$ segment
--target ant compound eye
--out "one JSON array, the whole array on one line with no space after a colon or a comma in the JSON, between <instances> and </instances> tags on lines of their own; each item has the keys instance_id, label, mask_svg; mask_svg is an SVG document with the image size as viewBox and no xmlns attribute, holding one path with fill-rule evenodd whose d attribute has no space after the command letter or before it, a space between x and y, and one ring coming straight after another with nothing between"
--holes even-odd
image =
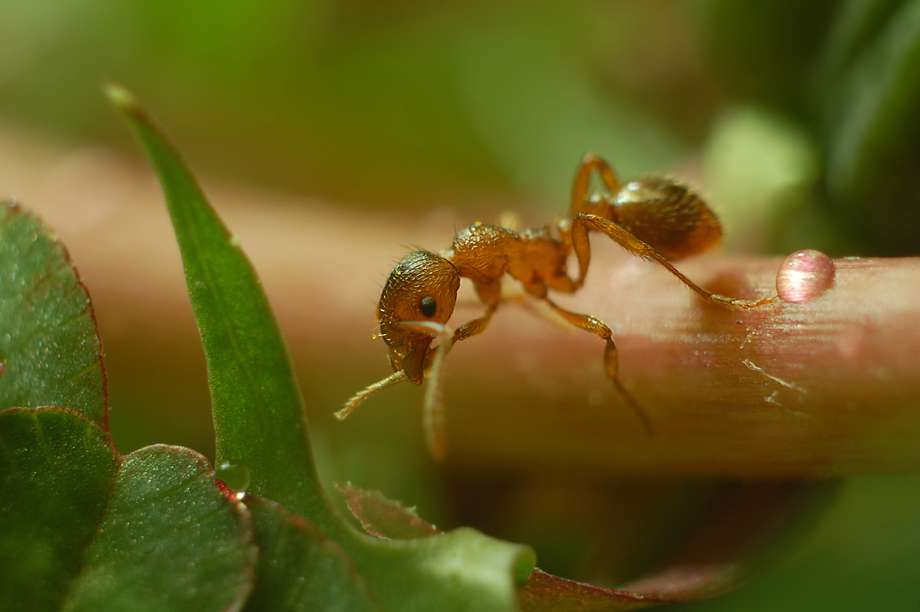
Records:
<instances>
[{"instance_id":1,"label":"ant compound eye","mask_svg":"<svg viewBox=\"0 0 920 612\"><path fill-rule=\"evenodd\" d=\"M435 299L429 296L421 299L420 304L420 309L423 315L427 317L432 317L436 314L437 306Z\"/></svg>"}]
</instances>

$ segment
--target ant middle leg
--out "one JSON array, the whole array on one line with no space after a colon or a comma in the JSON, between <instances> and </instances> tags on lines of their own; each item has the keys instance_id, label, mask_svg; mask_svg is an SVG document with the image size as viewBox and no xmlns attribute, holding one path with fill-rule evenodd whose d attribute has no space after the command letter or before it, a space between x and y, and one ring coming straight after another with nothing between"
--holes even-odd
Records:
<instances>
[{"instance_id":1,"label":"ant middle leg","mask_svg":"<svg viewBox=\"0 0 920 612\"><path fill-rule=\"evenodd\" d=\"M453 335L452 342L456 342L464 340L484 332L487 328L491 318L498 306L498 302L487 305L486 311L483 315L460 326Z\"/></svg>"},{"instance_id":2,"label":"ant middle leg","mask_svg":"<svg viewBox=\"0 0 920 612\"><path fill-rule=\"evenodd\" d=\"M616 346L612 338L612 332L608 326L593 316L571 312L562 308L547 298L545 301L559 314L570 323L584 330L595 334L606 342L604 353L604 366L605 372L630 407L634 411L649 436L654 435L654 429L646 413L632 395L621 382L618 375L618 355Z\"/></svg>"},{"instance_id":3,"label":"ant middle leg","mask_svg":"<svg viewBox=\"0 0 920 612\"><path fill-rule=\"evenodd\" d=\"M588 228L601 232L629 252L641 258L657 263L666 269L692 290L708 301L740 309L753 309L776 302L776 295L758 300L743 300L712 293L697 285L678 270L662 255L653 248L617 224L597 215L582 213L574 217L572 223L571 240L579 265L579 276L575 284L579 287L583 285L590 259L590 244L588 236Z\"/></svg>"}]
</instances>

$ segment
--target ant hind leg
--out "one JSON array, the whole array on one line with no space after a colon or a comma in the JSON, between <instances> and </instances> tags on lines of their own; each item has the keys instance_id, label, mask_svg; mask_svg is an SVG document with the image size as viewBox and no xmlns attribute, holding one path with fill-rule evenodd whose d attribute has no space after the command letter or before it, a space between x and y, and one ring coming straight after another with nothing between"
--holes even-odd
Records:
<instances>
[{"instance_id":1,"label":"ant hind leg","mask_svg":"<svg viewBox=\"0 0 920 612\"><path fill-rule=\"evenodd\" d=\"M590 244L588 238L588 228L600 231L627 251L641 258L658 263L692 290L708 301L740 309L750 309L757 308L776 302L776 295L758 300L744 300L711 293L693 282L673 266L667 259L653 248L617 224L597 215L581 213L575 217L572 224L572 239L573 249L580 264L580 275L575 285L582 286L590 258Z\"/></svg>"}]
</instances>

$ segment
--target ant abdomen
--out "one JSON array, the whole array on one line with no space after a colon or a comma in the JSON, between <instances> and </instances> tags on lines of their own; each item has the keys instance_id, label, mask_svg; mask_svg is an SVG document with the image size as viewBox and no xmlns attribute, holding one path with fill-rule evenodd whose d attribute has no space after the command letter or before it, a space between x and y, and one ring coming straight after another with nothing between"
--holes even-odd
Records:
<instances>
[{"instance_id":1,"label":"ant abdomen","mask_svg":"<svg viewBox=\"0 0 920 612\"><path fill-rule=\"evenodd\" d=\"M644 177L629 182L618 191L609 203L608 218L650 246L667 259L673 261L695 254L701 253L717 245L722 235L721 226L718 219L701 198L685 186L663 178L655 177Z\"/></svg>"}]
</instances>

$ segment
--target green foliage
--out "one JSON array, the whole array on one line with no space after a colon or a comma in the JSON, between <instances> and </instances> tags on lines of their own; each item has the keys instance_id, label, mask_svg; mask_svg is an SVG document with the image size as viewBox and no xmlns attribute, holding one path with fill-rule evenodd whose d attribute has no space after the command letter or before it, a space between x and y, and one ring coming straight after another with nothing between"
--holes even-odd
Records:
<instances>
[{"instance_id":1,"label":"green foliage","mask_svg":"<svg viewBox=\"0 0 920 612\"><path fill-rule=\"evenodd\" d=\"M94 316L88 293L73 270L66 252L55 236L34 217L12 203L0 201L0 340L0 366L3 370L0 380L0 408L60 405L77 410L96 423L106 424L106 399L105 376Z\"/></svg>"},{"instance_id":2,"label":"green foliage","mask_svg":"<svg viewBox=\"0 0 920 612\"><path fill-rule=\"evenodd\" d=\"M0 608L7 610L57 610L64 599L70 584L80 573L83 550L98 530L112 482L122 463L106 434L77 413L64 409L11 409L0 413L0 566L3 576L0 586Z\"/></svg>"},{"instance_id":3,"label":"green foliage","mask_svg":"<svg viewBox=\"0 0 920 612\"><path fill-rule=\"evenodd\" d=\"M217 487L205 458L188 449L152 445L126 456L117 475L96 535L84 553L80 575L71 588L65 610L182 610L225 609L244 599L251 588L256 552L248 517L227 491Z\"/></svg>"},{"instance_id":4,"label":"green foliage","mask_svg":"<svg viewBox=\"0 0 920 612\"><path fill-rule=\"evenodd\" d=\"M713 66L718 71L726 88L743 104L765 106L784 115L787 122L798 124L801 131L793 140L807 136L813 143L823 164L821 179L802 183L807 192L807 199L794 194L797 217L819 217L813 225L821 232L821 225L839 227L849 238L848 255L857 250L876 255L917 254L913 228L920 224L920 187L914 176L920 153L920 5L912 0L861 0L809 2L740 3L729 0L702 0L694 3ZM791 223L791 234L799 230Z\"/></svg>"},{"instance_id":5,"label":"green foliage","mask_svg":"<svg viewBox=\"0 0 920 612\"><path fill-rule=\"evenodd\" d=\"M263 582L250 609L376 609L376 600L387 609L514 610L516 589L533 568L533 553L525 546L500 542L468 528L414 542L385 543L356 531L333 511L316 477L303 408L285 346L253 269L204 199L178 155L126 91L108 89L145 146L162 178L186 265L188 283L208 358L219 452L251 473L250 491L269 494L298 514L251 497L252 514L229 489L216 482L204 458L186 449L155 446L121 457L103 428L66 408L9 408L0 414L0 567L6 568L0 599L5 610L222 610L238 606L254 588L256 570L252 520L263 551L260 572ZM8 281L1 335L25 339L8 345L5 356L8 367L0 383L8 403L41 404L50 396L59 404L81 406L85 397L105 399L100 347L87 297L62 249L37 219L5 204L3 244ZM53 395L31 394L21 364L66 383ZM68 353L71 347L86 365L73 376ZM105 402L86 411L104 424ZM49 382L40 378L34 388L47 389ZM45 335L30 341L32 328Z\"/></svg>"},{"instance_id":6,"label":"green foliage","mask_svg":"<svg viewBox=\"0 0 920 612\"><path fill-rule=\"evenodd\" d=\"M700 530L679 548L681 552L655 571L630 584L614 589L582 583L551 575L537 568L519 593L522 608L529 611L579 612L629 610L653 604L704 600L734 588L748 579L767 559L776 555L803 526L811 527L811 521L800 519L815 515L837 491L837 481L822 483L788 483L735 485L725 489L713 519L705 522ZM424 538L439 532L434 526L420 519L412 509L408 509L376 492L348 485L339 487L348 500L348 505L367 532L382 538Z\"/></svg>"},{"instance_id":7,"label":"green foliage","mask_svg":"<svg viewBox=\"0 0 920 612\"><path fill-rule=\"evenodd\" d=\"M178 153L169 144L132 97L124 91L111 85L106 92L124 113L159 175L182 255L190 298L198 321L207 360L217 443L217 463L228 461L245 464L251 475L250 493L283 502L290 509L309 514L322 528L335 529L338 522L330 515L313 464L301 397L286 346L254 271L234 239L213 212Z\"/></svg>"},{"instance_id":8,"label":"green foliage","mask_svg":"<svg viewBox=\"0 0 920 612\"><path fill-rule=\"evenodd\" d=\"M830 198L852 232L873 244L875 250L884 254L917 254L913 228L920 224L920 187L916 181L915 170L920 159L920 10L920 4L910 0L898 3L876 0L872 2L850 2L844 5L828 43L817 92L823 141L827 152L827 186Z\"/></svg>"},{"instance_id":9,"label":"green foliage","mask_svg":"<svg viewBox=\"0 0 920 612\"><path fill-rule=\"evenodd\" d=\"M313 524L299 516L290 513L276 503L262 499L250 498L245 502L251 514L260 552L255 589L246 604L245 611L270 610L289 610L293 612L319 612L323 611L360 612L379 610L365 581L357 575L347 554L338 546L321 535Z\"/></svg>"},{"instance_id":10,"label":"green foliage","mask_svg":"<svg viewBox=\"0 0 920 612\"><path fill-rule=\"evenodd\" d=\"M61 408L10 409L0 413L0 563L5 577L0 586L0 608L7 610L38 611L173 610L226 610L244 599L251 587L256 555L248 518L235 500L215 482L203 457L186 449L159 446L144 448L122 459L105 431L73 411Z\"/></svg>"},{"instance_id":11,"label":"green foliage","mask_svg":"<svg viewBox=\"0 0 920 612\"><path fill-rule=\"evenodd\" d=\"M246 465L252 476L249 490L269 498L315 524L325 537L341 546L384 609L507 610L514 609L516 586L533 570L534 554L527 547L501 542L468 528L421 540L382 542L358 532L334 512L317 478L302 403L283 338L252 267L215 214L176 151L130 93L111 85L107 90L110 99L120 109L147 152L162 183L183 256L189 290L207 356L219 457ZM322 587L339 588L333 581ZM352 589L360 588L359 582L350 583ZM361 591L353 596L363 602Z\"/></svg>"}]
</instances>

